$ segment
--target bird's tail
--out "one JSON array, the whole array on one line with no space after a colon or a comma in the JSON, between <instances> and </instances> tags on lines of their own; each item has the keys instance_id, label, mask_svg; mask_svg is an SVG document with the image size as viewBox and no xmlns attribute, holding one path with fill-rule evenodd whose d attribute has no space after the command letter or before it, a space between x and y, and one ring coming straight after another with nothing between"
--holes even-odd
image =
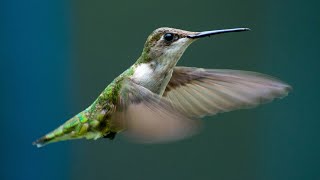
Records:
<instances>
[{"instance_id":1,"label":"bird's tail","mask_svg":"<svg viewBox=\"0 0 320 180\"><path fill-rule=\"evenodd\" d=\"M37 147L41 147L50 143L55 142L73 139L77 139L85 137L89 139L94 138L98 138L99 135L95 133L89 132L90 130L91 121L89 125L89 123L84 111L70 119L60 126L51 132L42 137L34 142L33 141L33 145L36 145Z\"/></svg>"}]
</instances>

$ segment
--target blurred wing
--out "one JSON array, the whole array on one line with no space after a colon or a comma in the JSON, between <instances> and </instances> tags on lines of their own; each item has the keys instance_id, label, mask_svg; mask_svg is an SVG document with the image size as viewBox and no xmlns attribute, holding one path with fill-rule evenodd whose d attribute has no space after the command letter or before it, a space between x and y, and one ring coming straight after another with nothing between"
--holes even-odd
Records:
<instances>
[{"instance_id":1,"label":"blurred wing","mask_svg":"<svg viewBox=\"0 0 320 180\"><path fill-rule=\"evenodd\" d=\"M206 69L186 67L176 67L173 72L171 80L169 82L163 95L169 101L178 109L190 116L199 117L206 115L212 115L220 112L224 112L244 108L250 108L262 103L268 102L276 98L280 98L287 95L291 88L290 86L270 76L254 72L234 70L224 70Z\"/></svg>"},{"instance_id":2,"label":"blurred wing","mask_svg":"<svg viewBox=\"0 0 320 180\"><path fill-rule=\"evenodd\" d=\"M177 140L190 136L196 132L200 125L198 121L184 115L179 111L174 109L168 101L147 89L129 80L122 85L119 102L117 107L117 111L112 118L113 127L126 130L123 132L134 141L145 143L158 143Z\"/></svg>"}]
</instances>

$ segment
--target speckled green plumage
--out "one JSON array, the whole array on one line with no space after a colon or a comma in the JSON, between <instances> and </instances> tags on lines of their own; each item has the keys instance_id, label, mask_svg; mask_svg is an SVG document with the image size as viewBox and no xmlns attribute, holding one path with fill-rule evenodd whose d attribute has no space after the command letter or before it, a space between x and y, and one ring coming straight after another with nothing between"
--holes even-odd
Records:
<instances>
[{"instance_id":1,"label":"speckled green plumage","mask_svg":"<svg viewBox=\"0 0 320 180\"><path fill-rule=\"evenodd\" d=\"M112 134L116 133L117 129L112 129L109 121L111 117L113 112L115 111L117 102L119 97L119 92L123 84L122 84L126 77L131 76L134 72L134 65L115 79L108 85L94 102L94 103L84 110L70 119L53 131L39 139L36 143L47 144L53 142L70 139L75 139L84 137L88 139L96 139L102 136L108 136L108 134Z\"/></svg>"}]
</instances>

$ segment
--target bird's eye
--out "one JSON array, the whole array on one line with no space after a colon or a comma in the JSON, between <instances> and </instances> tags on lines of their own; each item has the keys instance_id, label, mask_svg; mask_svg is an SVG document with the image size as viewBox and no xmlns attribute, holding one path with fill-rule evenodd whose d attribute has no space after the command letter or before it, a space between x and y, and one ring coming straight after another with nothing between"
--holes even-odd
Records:
<instances>
[{"instance_id":1,"label":"bird's eye","mask_svg":"<svg viewBox=\"0 0 320 180\"><path fill-rule=\"evenodd\" d=\"M173 40L174 38L174 34L170 33L165 33L167 34L163 34L165 35L163 36L165 40L169 42Z\"/></svg>"}]
</instances>

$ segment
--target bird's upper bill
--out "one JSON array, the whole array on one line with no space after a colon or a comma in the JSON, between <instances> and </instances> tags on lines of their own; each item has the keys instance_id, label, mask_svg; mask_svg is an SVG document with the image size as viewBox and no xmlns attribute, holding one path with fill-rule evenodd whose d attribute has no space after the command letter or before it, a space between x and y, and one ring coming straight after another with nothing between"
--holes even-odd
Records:
<instances>
[{"instance_id":1,"label":"bird's upper bill","mask_svg":"<svg viewBox=\"0 0 320 180\"><path fill-rule=\"evenodd\" d=\"M232 28L234 29L229 29L215 30L207 31L192 33L186 37L189 38L194 39L198 38L205 37L218 34L226 33L231 32L235 32L248 31L251 29L247 28Z\"/></svg>"}]
</instances>

